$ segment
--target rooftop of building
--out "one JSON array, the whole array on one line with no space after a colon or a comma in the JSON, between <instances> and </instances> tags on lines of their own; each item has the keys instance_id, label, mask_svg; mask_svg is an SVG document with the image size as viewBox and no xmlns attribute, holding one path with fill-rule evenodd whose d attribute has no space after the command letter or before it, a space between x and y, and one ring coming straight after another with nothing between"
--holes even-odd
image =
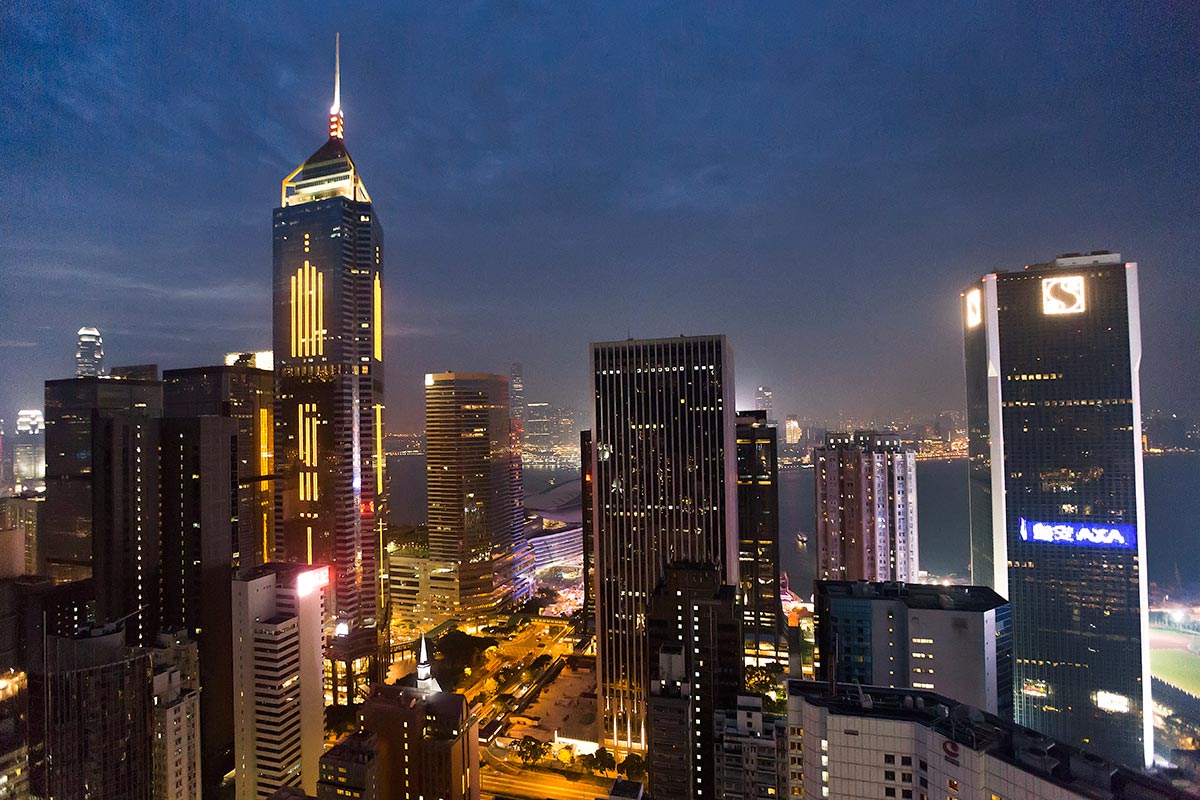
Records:
<instances>
[{"instance_id":1,"label":"rooftop of building","mask_svg":"<svg viewBox=\"0 0 1200 800\"><path fill-rule=\"evenodd\" d=\"M411 707L417 703L424 703L427 713L452 721L466 720L468 711L466 698L458 693L442 691L428 691L413 685L406 685L399 682L390 684L376 684L372 686L367 703L385 703ZM414 683L416 679L414 672L411 677Z\"/></svg>"},{"instance_id":2,"label":"rooftop of building","mask_svg":"<svg viewBox=\"0 0 1200 800\"><path fill-rule=\"evenodd\" d=\"M278 577L294 577L307 572L323 568L329 569L323 565L273 561L240 569L235 577L236 581L249 582L270 575L274 575Z\"/></svg>"},{"instance_id":3,"label":"rooftop of building","mask_svg":"<svg viewBox=\"0 0 1200 800\"><path fill-rule=\"evenodd\" d=\"M269 370L259 368L249 364L237 363L233 364L218 364L171 369L163 369L162 376L165 383L173 378L195 375L227 373L232 374L242 374L272 376L273 372Z\"/></svg>"},{"instance_id":4,"label":"rooftop of building","mask_svg":"<svg viewBox=\"0 0 1200 800\"><path fill-rule=\"evenodd\" d=\"M1192 796L1151 775L1107 760L968 705L928 691L903 688L839 686L833 694L828 683L790 678L788 682L788 697L798 697L835 715L903 721L919 724L962 746L1004 761L1030 774L1063 787L1078 795L1096 800L1120 800L1136 798L1140 800L1185 800Z\"/></svg>"},{"instance_id":5,"label":"rooftop of building","mask_svg":"<svg viewBox=\"0 0 1200 800\"><path fill-rule=\"evenodd\" d=\"M824 596L834 599L853 599L901 601L909 608L974 612L984 612L1007 605L1007 601L992 589L984 586L921 584L897 582L840 581L818 581L816 585L817 598Z\"/></svg>"},{"instance_id":6,"label":"rooftop of building","mask_svg":"<svg viewBox=\"0 0 1200 800\"><path fill-rule=\"evenodd\" d=\"M907 449L898 432L887 430L854 430L853 432L845 431L830 431L825 434L824 449L851 449L869 451L898 452Z\"/></svg>"},{"instance_id":7,"label":"rooftop of building","mask_svg":"<svg viewBox=\"0 0 1200 800\"><path fill-rule=\"evenodd\" d=\"M344 737L322 755L320 760L324 763L337 762L347 764L368 764L376 759L378 754L376 740L374 735L364 731L357 731Z\"/></svg>"},{"instance_id":8,"label":"rooftop of building","mask_svg":"<svg viewBox=\"0 0 1200 800\"><path fill-rule=\"evenodd\" d=\"M655 346L669 344L705 342L718 342L724 345L726 338L723 334L705 335L681 335L674 337L668 337L645 339L639 339L631 337L625 340L604 341L591 343L591 348L622 347L641 345L650 345Z\"/></svg>"}]
</instances>

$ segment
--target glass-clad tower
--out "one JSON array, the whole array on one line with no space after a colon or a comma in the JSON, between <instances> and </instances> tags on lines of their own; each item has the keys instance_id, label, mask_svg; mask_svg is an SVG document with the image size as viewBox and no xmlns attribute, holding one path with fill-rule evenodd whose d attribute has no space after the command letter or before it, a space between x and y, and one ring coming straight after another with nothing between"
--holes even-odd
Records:
<instances>
[{"instance_id":1,"label":"glass-clad tower","mask_svg":"<svg viewBox=\"0 0 1200 800\"><path fill-rule=\"evenodd\" d=\"M379 500L383 490L383 326L382 271L383 233L364 183L344 144L339 84L335 83L335 99L329 115L329 140L283 180L281 206L273 212L273 342L276 385L275 426L276 489L275 498L277 556L287 561L328 564L333 567L332 615L334 633L328 644L327 676L331 702L342 704L365 696L376 667L381 637Z\"/></svg>"},{"instance_id":2,"label":"glass-clad tower","mask_svg":"<svg viewBox=\"0 0 1200 800\"><path fill-rule=\"evenodd\" d=\"M1071 254L1018 271L990 273L962 295L968 404L972 579L1010 598L1013 618L1015 721L1133 767L1151 761L1152 743L1139 376L1141 352L1137 266L1112 253Z\"/></svg>"},{"instance_id":3,"label":"glass-clad tower","mask_svg":"<svg viewBox=\"0 0 1200 800\"><path fill-rule=\"evenodd\" d=\"M594 343L591 347L593 402L591 469L593 477L592 515L598 674L597 698L601 745L623 752L646 749L648 680L659 655L650 651L647 629L647 604L669 567L679 562L714 566L727 586L739 586L737 447L732 354L723 335Z\"/></svg>"}]
</instances>

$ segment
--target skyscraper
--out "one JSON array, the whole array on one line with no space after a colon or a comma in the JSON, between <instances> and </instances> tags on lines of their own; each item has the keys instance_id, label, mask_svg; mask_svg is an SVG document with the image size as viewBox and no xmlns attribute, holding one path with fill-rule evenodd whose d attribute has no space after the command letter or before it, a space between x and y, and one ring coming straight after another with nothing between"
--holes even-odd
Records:
<instances>
[{"instance_id":1,"label":"skyscraper","mask_svg":"<svg viewBox=\"0 0 1200 800\"><path fill-rule=\"evenodd\" d=\"M240 433L234 420L221 416L169 417L162 421L161 452L162 618L163 630L186 631L198 653L198 682L204 687L199 704L203 751L204 787L213 792L233 766L233 743L232 608L229 584L234 568L233 558L238 533L237 448Z\"/></svg>"},{"instance_id":2,"label":"skyscraper","mask_svg":"<svg viewBox=\"0 0 1200 800\"><path fill-rule=\"evenodd\" d=\"M756 391L755 402L755 409L765 411L767 421L774 422L773 405L773 389L768 386L758 386Z\"/></svg>"},{"instance_id":3,"label":"skyscraper","mask_svg":"<svg viewBox=\"0 0 1200 800\"><path fill-rule=\"evenodd\" d=\"M149 645L157 633L160 606L159 465L158 453L163 385L157 381L87 377L46 382L47 493L39 531L39 559L44 560L46 574L58 581L95 577L98 620L104 624L129 617L124 626L131 643Z\"/></svg>"},{"instance_id":4,"label":"skyscraper","mask_svg":"<svg viewBox=\"0 0 1200 800\"><path fill-rule=\"evenodd\" d=\"M675 562L667 566L662 579L651 596L647 617L647 645L652 661L647 706L647 757L650 787L655 796L686 800L717 800L715 774L715 721L720 710L733 707L743 683L743 652L736 587L724 583L723 571L714 564Z\"/></svg>"},{"instance_id":5,"label":"skyscraper","mask_svg":"<svg viewBox=\"0 0 1200 800\"><path fill-rule=\"evenodd\" d=\"M273 345L276 380L275 457L277 476L275 496L277 556L289 560L332 565L333 575L332 609L339 634L328 646L334 703L344 703L364 696L377 671L382 638L379 555L382 529L377 506L383 491L383 231L360 174L345 145L338 66L327 141L283 181L281 206L274 211L273 258L274 331Z\"/></svg>"},{"instance_id":6,"label":"skyscraper","mask_svg":"<svg viewBox=\"0 0 1200 800\"><path fill-rule=\"evenodd\" d=\"M274 515L274 376L272 372L257 365L265 362L267 354L259 353L253 363L240 363L235 357L234 364L163 371L164 415L170 417L227 416L237 422L237 485L238 489L237 536L233 550L234 566L254 566L274 558L275 546Z\"/></svg>"},{"instance_id":7,"label":"skyscraper","mask_svg":"<svg viewBox=\"0 0 1200 800\"><path fill-rule=\"evenodd\" d=\"M897 434L857 430L853 435L845 433L828 433L823 447L814 449L816 508L817 579L917 582L919 574L917 491L915 454L902 444Z\"/></svg>"},{"instance_id":8,"label":"skyscraper","mask_svg":"<svg viewBox=\"0 0 1200 800\"><path fill-rule=\"evenodd\" d=\"M453 566L456 586L451 592L456 617L470 625L483 624L498 611L512 608L532 595L533 554L524 536L524 503L516 426L508 413L509 386L504 376L466 373L436 373L425 377L428 522L430 559Z\"/></svg>"},{"instance_id":9,"label":"skyscraper","mask_svg":"<svg viewBox=\"0 0 1200 800\"><path fill-rule=\"evenodd\" d=\"M235 779L238 800L261 800L282 786L300 786L308 795L315 795L324 735L321 650L323 600L329 581L329 567L271 562L260 566L242 568L233 582L233 604Z\"/></svg>"},{"instance_id":10,"label":"skyscraper","mask_svg":"<svg viewBox=\"0 0 1200 800\"><path fill-rule=\"evenodd\" d=\"M594 411L592 432L593 518L595 560L598 684L597 693L601 743L624 751L645 749L647 682L655 654L649 652L645 622L649 597L671 563L681 561L715 564L727 585L738 586L737 479L732 357L723 335L598 343L591 346Z\"/></svg>"},{"instance_id":11,"label":"skyscraper","mask_svg":"<svg viewBox=\"0 0 1200 800\"><path fill-rule=\"evenodd\" d=\"M45 468L44 416L40 409L23 409L18 412L16 429L9 445L12 449L14 490L19 493L44 488Z\"/></svg>"},{"instance_id":12,"label":"skyscraper","mask_svg":"<svg viewBox=\"0 0 1200 800\"><path fill-rule=\"evenodd\" d=\"M100 333L95 327L80 327L77 333L76 368L76 377L98 377L104 375L104 356L103 341Z\"/></svg>"},{"instance_id":13,"label":"skyscraper","mask_svg":"<svg viewBox=\"0 0 1200 800\"><path fill-rule=\"evenodd\" d=\"M89 377L45 382L46 435L46 501L43 508L38 552L46 573L59 582L90 577L95 569L95 539L99 524L97 517L112 518L117 508L130 509L129 504L100 494L96 483L106 457L114 466L122 460L111 461L112 451L97 447L94 438L113 426L101 424L105 418L122 417L129 424L147 422L162 416L162 385L156 381L112 380ZM140 453L135 448L129 466L157 471L157 450L144 447ZM153 515L148 504L138 513L134 504L131 509L154 528L153 542L157 543L157 483L153 484ZM139 494L151 491L145 474ZM125 530L132 521L122 517L117 520Z\"/></svg>"},{"instance_id":14,"label":"skyscraper","mask_svg":"<svg viewBox=\"0 0 1200 800\"><path fill-rule=\"evenodd\" d=\"M1016 722L1133 766L1151 762L1152 750L1145 533L1139 376L1141 349L1137 265L1113 253L1071 254L1018 271L991 273L963 294L968 417L972 571L974 583L989 585L1010 600L1013 612Z\"/></svg>"},{"instance_id":15,"label":"skyscraper","mask_svg":"<svg viewBox=\"0 0 1200 800\"><path fill-rule=\"evenodd\" d=\"M526 408L524 391L523 366L520 362L515 362L511 365L509 389L509 401L511 412L513 418L524 422Z\"/></svg>"},{"instance_id":16,"label":"skyscraper","mask_svg":"<svg viewBox=\"0 0 1200 800\"><path fill-rule=\"evenodd\" d=\"M29 676L30 704L30 786L33 796L41 798L96 798L100 800L151 800L153 781L153 709L151 656L146 648L125 648L125 635L119 626L109 626L68 637L48 636L44 658L32 664Z\"/></svg>"},{"instance_id":17,"label":"skyscraper","mask_svg":"<svg viewBox=\"0 0 1200 800\"><path fill-rule=\"evenodd\" d=\"M801 441L802 435L802 429L797 415L787 415L785 422L785 443L789 445L797 444Z\"/></svg>"},{"instance_id":18,"label":"skyscraper","mask_svg":"<svg viewBox=\"0 0 1200 800\"><path fill-rule=\"evenodd\" d=\"M738 595L746 662L749 666L765 666L772 663L785 663L783 619L780 597L778 448L776 427L767 423L765 411L744 411L737 414L737 434L739 573Z\"/></svg>"}]
</instances>

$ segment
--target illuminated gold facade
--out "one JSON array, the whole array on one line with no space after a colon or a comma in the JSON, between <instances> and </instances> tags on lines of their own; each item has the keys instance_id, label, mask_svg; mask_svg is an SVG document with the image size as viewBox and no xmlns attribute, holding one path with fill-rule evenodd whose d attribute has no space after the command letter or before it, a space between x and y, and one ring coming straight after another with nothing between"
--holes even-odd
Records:
<instances>
[{"instance_id":1,"label":"illuminated gold facade","mask_svg":"<svg viewBox=\"0 0 1200 800\"><path fill-rule=\"evenodd\" d=\"M276 559L331 565L332 580L327 694L337 703L352 701L365 691L368 675L375 673L383 626L382 588L379 561L382 525L384 403L383 340L383 233L362 180L344 144L340 101L335 99L328 141L282 181L281 206L274 211L273 251L275 380Z\"/></svg>"}]
</instances>

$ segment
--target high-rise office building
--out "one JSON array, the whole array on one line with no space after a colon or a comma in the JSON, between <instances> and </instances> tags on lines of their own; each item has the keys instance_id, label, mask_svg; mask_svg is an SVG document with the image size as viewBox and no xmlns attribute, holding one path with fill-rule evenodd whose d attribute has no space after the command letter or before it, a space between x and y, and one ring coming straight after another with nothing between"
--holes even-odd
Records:
<instances>
[{"instance_id":1,"label":"high-rise office building","mask_svg":"<svg viewBox=\"0 0 1200 800\"><path fill-rule=\"evenodd\" d=\"M7 800L24 800L28 799L29 771L28 706L27 675L22 671L6 668L0 672L0 798Z\"/></svg>"},{"instance_id":2,"label":"high-rise office building","mask_svg":"<svg viewBox=\"0 0 1200 800\"><path fill-rule=\"evenodd\" d=\"M332 699L338 705L362 698L378 674L383 639L380 555L382 534L379 507L384 489L383 429L384 399L383 231L360 174L345 145L338 68L329 120L329 140L283 180L281 206L274 211L273 254L273 349L276 381L275 452L276 555L289 561L330 564L333 574L331 606L339 634L328 645Z\"/></svg>"},{"instance_id":3,"label":"high-rise office building","mask_svg":"<svg viewBox=\"0 0 1200 800\"><path fill-rule=\"evenodd\" d=\"M235 364L163 371L164 415L170 417L227 416L237 422L237 538L233 552L235 566L254 566L274 558L275 544L274 519L274 374L258 365L266 361L252 358L253 363L242 363L235 360Z\"/></svg>"},{"instance_id":4,"label":"high-rise office building","mask_svg":"<svg viewBox=\"0 0 1200 800\"><path fill-rule=\"evenodd\" d=\"M232 608L229 588L239 527L238 462L239 425L232 419L219 416L165 417L160 438L162 625L164 630L184 630L198 649L200 684L204 687L199 706L203 746L204 787L213 792L233 766L233 741Z\"/></svg>"},{"instance_id":5,"label":"high-rise office building","mask_svg":"<svg viewBox=\"0 0 1200 800\"><path fill-rule=\"evenodd\" d=\"M464 373L427 374L425 380L429 557L434 561L454 565L456 586L451 590L456 618L470 625L483 624L496 613L515 606L532 595L533 554L524 535L524 506L517 432L508 409L509 389L505 376Z\"/></svg>"},{"instance_id":6,"label":"high-rise office building","mask_svg":"<svg viewBox=\"0 0 1200 800\"><path fill-rule=\"evenodd\" d=\"M656 656L648 650L645 621L649 597L673 561L716 564L726 585L738 586L737 479L732 357L723 335L598 343L591 345L593 398L592 458L598 681L597 694L601 744L621 750L643 750L646 745L646 683Z\"/></svg>"},{"instance_id":7,"label":"high-rise office building","mask_svg":"<svg viewBox=\"0 0 1200 800\"><path fill-rule=\"evenodd\" d=\"M157 631L159 611L159 520L158 443L163 387L158 381L86 377L46 382L46 499L39 525L39 557L48 575L59 582L96 576L97 614L102 623L128 618L124 628L132 643L151 644Z\"/></svg>"},{"instance_id":8,"label":"high-rise office building","mask_svg":"<svg viewBox=\"0 0 1200 800\"><path fill-rule=\"evenodd\" d=\"M329 582L329 567L271 562L260 566L242 568L233 582L234 732L235 782L238 800L261 800L282 786L297 786L310 795L315 795L324 735L322 648L323 599Z\"/></svg>"},{"instance_id":9,"label":"high-rise office building","mask_svg":"<svg viewBox=\"0 0 1200 800\"><path fill-rule=\"evenodd\" d=\"M44 488L45 466L44 416L42 411L37 409L24 409L19 411L15 431L7 445L12 452L14 492L19 493L38 490Z\"/></svg>"},{"instance_id":10,"label":"high-rise office building","mask_svg":"<svg viewBox=\"0 0 1200 800\"><path fill-rule=\"evenodd\" d=\"M523 366L520 362L515 362L511 365L509 388L509 403L512 417L524 423L526 416L526 407L524 391Z\"/></svg>"},{"instance_id":11,"label":"high-rise office building","mask_svg":"<svg viewBox=\"0 0 1200 800\"><path fill-rule=\"evenodd\" d=\"M99 377L104 375L104 356L103 341L100 333L95 327L80 327L77 333L77 348L75 356L76 364L75 377Z\"/></svg>"},{"instance_id":12,"label":"high-rise office building","mask_svg":"<svg viewBox=\"0 0 1200 800\"><path fill-rule=\"evenodd\" d=\"M927 689L1010 720L1012 716L1012 639L1011 610L1007 602L988 587L830 581L816 581L815 630L818 651L817 678L865 685Z\"/></svg>"},{"instance_id":13,"label":"high-rise office building","mask_svg":"<svg viewBox=\"0 0 1200 800\"><path fill-rule=\"evenodd\" d=\"M816 505L817 578L827 580L852 580L916 582L919 575L917 492L915 453L901 442L898 434L869 431L857 431L853 434L828 433L823 447L813 450Z\"/></svg>"},{"instance_id":14,"label":"high-rise office building","mask_svg":"<svg viewBox=\"0 0 1200 800\"><path fill-rule=\"evenodd\" d=\"M654 660L647 701L647 759L650 787L654 795L685 800L716 798L714 724L719 710L734 706L743 682L743 653L736 587L723 583L723 571L715 565L677 562L667 566L663 577L651 597L648 610L646 646Z\"/></svg>"},{"instance_id":15,"label":"high-rise office building","mask_svg":"<svg viewBox=\"0 0 1200 800\"><path fill-rule=\"evenodd\" d=\"M1186 800L1196 797L1162 780L1102 758L947 697L925 690L838 685L794 679L788 681L789 796L809 798L952 798L956 800L1096 800Z\"/></svg>"},{"instance_id":16,"label":"high-rise office building","mask_svg":"<svg viewBox=\"0 0 1200 800\"><path fill-rule=\"evenodd\" d=\"M802 429L797 415L787 415L785 422L785 443L789 445L800 444L802 437Z\"/></svg>"},{"instance_id":17,"label":"high-rise office building","mask_svg":"<svg viewBox=\"0 0 1200 800\"><path fill-rule=\"evenodd\" d=\"M754 409L757 411L763 411L767 412L767 420L771 422L775 422L775 390L768 386L760 386L754 393Z\"/></svg>"},{"instance_id":18,"label":"high-rise office building","mask_svg":"<svg viewBox=\"0 0 1200 800\"><path fill-rule=\"evenodd\" d=\"M30 708L30 794L40 798L96 798L100 800L151 800L153 783L153 690L151 657L148 649L125 647L126 636L118 624L81 632L71 637L50 636L46 641L44 659L32 664L29 672Z\"/></svg>"},{"instance_id":19,"label":"high-rise office building","mask_svg":"<svg viewBox=\"0 0 1200 800\"><path fill-rule=\"evenodd\" d=\"M764 666L774 663L786 664L784 625L780 598L778 449L776 427L767 423L765 411L744 411L737 414L737 430L739 574L738 603L742 616L742 629L746 662L750 666Z\"/></svg>"},{"instance_id":20,"label":"high-rise office building","mask_svg":"<svg viewBox=\"0 0 1200 800\"><path fill-rule=\"evenodd\" d=\"M392 622L404 635L415 635L418 631L432 629L454 618L459 611L458 602L457 562L435 560L428 557L428 547L397 548L387 554L389 599L392 606Z\"/></svg>"},{"instance_id":21,"label":"high-rise office building","mask_svg":"<svg viewBox=\"0 0 1200 800\"><path fill-rule=\"evenodd\" d=\"M47 381L45 387L46 439L46 503L41 512L39 557L45 573L59 582L90 577L95 569L94 542L97 515L112 515L117 507L128 509L128 505L100 495L95 486L97 474L103 466L102 453L96 451L93 440L103 432L99 420L109 417L122 417L137 422L162 417L162 384L153 381L113 380L86 378ZM144 446L140 454L134 449L134 460L148 469L152 453L157 471L157 450ZM157 500L155 496L153 525L157 539Z\"/></svg>"},{"instance_id":22,"label":"high-rise office building","mask_svg":"<svg viewBox=\"0 0 1200 800\"><path fill-rule=\"evenodd\" d=\"M413 800L420 797L448 800L480 800L479 734L477 721L470 713L466 698L460 694L443 691L432 676L425 640L422 636L417 674L409 676L400 683L374 685L359 714L363 730L374 735L377 747L379 800Z\"/></svg>"},{"instance_id":23,"label":"high-rise office building","mask_svg":"<svg viewBox=\"0 0 1200 800\"><path fill-rule=\"evenodd\" d=\"M92 564L99 619L103 624L122 620L130 644L150 645L157 635L161 616L161 566L159 452L161 422L137 409L132 412L113 412L93 419L91 484L94 513L92 519Z\"/></svg>"},{"instance_id":24,"label":"high-rise office building","mask_svg":"<svg viewBox=\"0 0 1200 800\"><path fill-rule=\"evenodd\" d=\"M1016 721L1056 738L1131 765L1149 763L1153 752L1139 372L1142 353L1136 265L1113 253L1070 254L1017 271L991 273L963 294L969 438L969 484L973 580L1009 598L1013 611Z\"/></svg>"}]
</instances>

